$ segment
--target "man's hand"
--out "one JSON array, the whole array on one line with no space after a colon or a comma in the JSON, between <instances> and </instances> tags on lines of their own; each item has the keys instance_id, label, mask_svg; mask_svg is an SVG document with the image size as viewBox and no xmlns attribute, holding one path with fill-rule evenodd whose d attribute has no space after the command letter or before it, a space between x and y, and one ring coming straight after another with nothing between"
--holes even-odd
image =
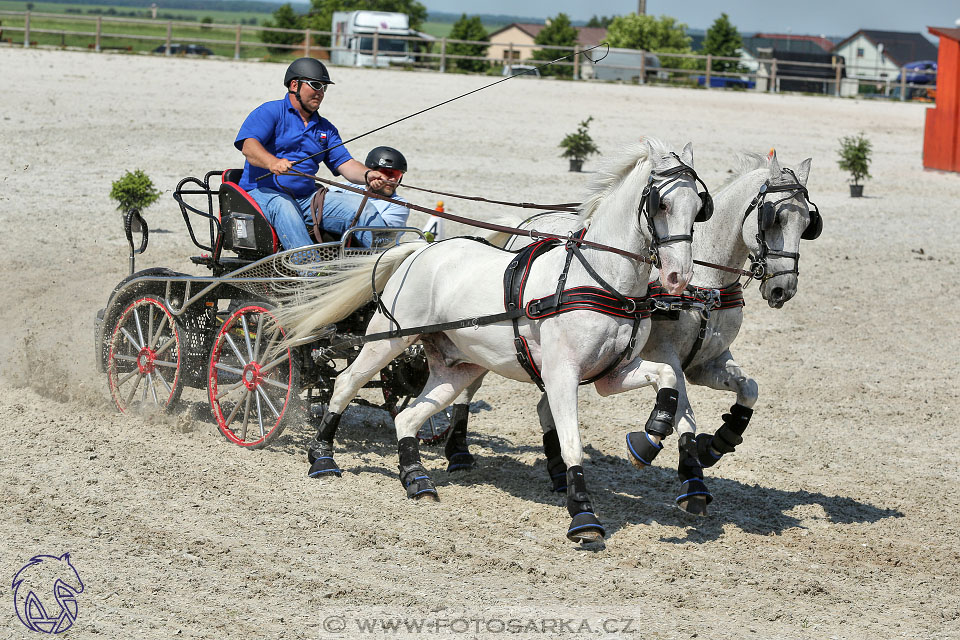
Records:
<instances>
[{"instance_id":1,"label":"man's hand","mask_svg":"<svg viewBox=\"0 0 960 640\"><path fill-rule=\"evenodd\" d=\"M274 158L266 168L275 175L280 175L288 171L293 166L293 162L290 160L282 158Z\"/></svg>"},{"instance_id":2,"label":"man's hand","mask_svg":"<svg viewBox=\"0 0 960 640\"><path fill-rule=\"evenodd\" d=\"M371 187L372 190L376 191L380 191L388 185L393 185L394 183L390 182L383 174L376 170L371 170L366 172L365 179L367 185Z\"/></svg>"}]
</instances>

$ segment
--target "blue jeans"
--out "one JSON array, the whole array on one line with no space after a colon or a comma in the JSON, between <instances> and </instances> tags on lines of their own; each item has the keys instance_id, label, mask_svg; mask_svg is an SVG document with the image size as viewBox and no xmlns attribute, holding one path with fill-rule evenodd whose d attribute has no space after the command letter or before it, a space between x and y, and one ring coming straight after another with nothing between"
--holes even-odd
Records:
<instances>
[{"instance_id":1,"label":"blue jeans","mask_svg":"<svg viewBox=\"0 0 960 640\"><path fill-rule=\"evenodd\" d=\"M314 194L301 198L296 198L286 193L268 188L251 189L248 193L258 204L269 222L273 226L284 249L290 249L315 244L306 228L313 223L310 213L310 202ZM356 215L363 196L350 192L329 191L325 196L323 213L321 222L324 230L341 236ZM368 201L355 226L388 226L374 206ZM364 246L370 246L372 239L370 231L353 236Z\"/></svg>"}]
</instances>

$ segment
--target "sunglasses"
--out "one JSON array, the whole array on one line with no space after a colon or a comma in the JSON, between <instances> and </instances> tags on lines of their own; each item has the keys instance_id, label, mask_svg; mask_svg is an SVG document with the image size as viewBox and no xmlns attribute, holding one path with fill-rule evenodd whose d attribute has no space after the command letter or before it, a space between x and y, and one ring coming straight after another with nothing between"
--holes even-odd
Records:
<instances>
[{"instance_id":1,"label":"sunglasses","mask_svg":"<svg viewBox=\"0 0 960 640\"><path fill-rule=\"evenodd\" d=\"M398 169L384 168L379 168L375 170L378 171L382 174L389 180L393 182L399 182L403 175L403 172Z\"/></svg>"},{"instance_id":2,"label":"sunglasses","mask_svg":"<svg viewBox=\"0 0 960 640\"><path fill-rule=\"evenodd\" d=\"M301 79L300 82L307 85L316 91L322 94L328 89L328 85L319 81Z\"/></svg>"}]
</instances>

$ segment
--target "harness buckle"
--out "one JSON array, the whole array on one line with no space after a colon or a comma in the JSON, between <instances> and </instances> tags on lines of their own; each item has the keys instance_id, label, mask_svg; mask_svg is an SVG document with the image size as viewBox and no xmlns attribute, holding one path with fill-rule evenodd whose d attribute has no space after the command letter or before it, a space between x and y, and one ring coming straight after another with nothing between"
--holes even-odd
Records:
<instances>
[{"instance_id":1,"label":"harness buckle","mask_svg":"<svg viewBox=\"0 0 960 640\"><path fill-rule=\"evenodd\" d=\"M626 313L631 314L635 313L637 309L636 301L632 298L627 298L628 306L624 310Z\"/></svg>"}]
</instances>

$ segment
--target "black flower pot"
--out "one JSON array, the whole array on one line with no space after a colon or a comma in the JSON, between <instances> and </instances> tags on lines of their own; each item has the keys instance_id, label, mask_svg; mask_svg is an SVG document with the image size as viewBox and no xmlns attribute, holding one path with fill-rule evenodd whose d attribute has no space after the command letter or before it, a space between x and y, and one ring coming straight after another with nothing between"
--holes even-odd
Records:
<instances>
[{"instance_id":1,"label":"black flower pot","mask_svg":"<svg viewBox=\"0 0 960 640\"><path fill-rule=\"evenodd\" d=\"M863 197L863 185L859 185L851 184L850 187L850 197Z\"/></svg>"},{"instance_id":2,"label":"black flower pot","mask_svg":"<svg viewBox=\"0 0 960 640\"><path fill-rule=\"evenodd\" d=\"M569 159L569 171L574 172L581 172L583 163L583 160L573 159Z\"/></svg>"}]
</instances>

